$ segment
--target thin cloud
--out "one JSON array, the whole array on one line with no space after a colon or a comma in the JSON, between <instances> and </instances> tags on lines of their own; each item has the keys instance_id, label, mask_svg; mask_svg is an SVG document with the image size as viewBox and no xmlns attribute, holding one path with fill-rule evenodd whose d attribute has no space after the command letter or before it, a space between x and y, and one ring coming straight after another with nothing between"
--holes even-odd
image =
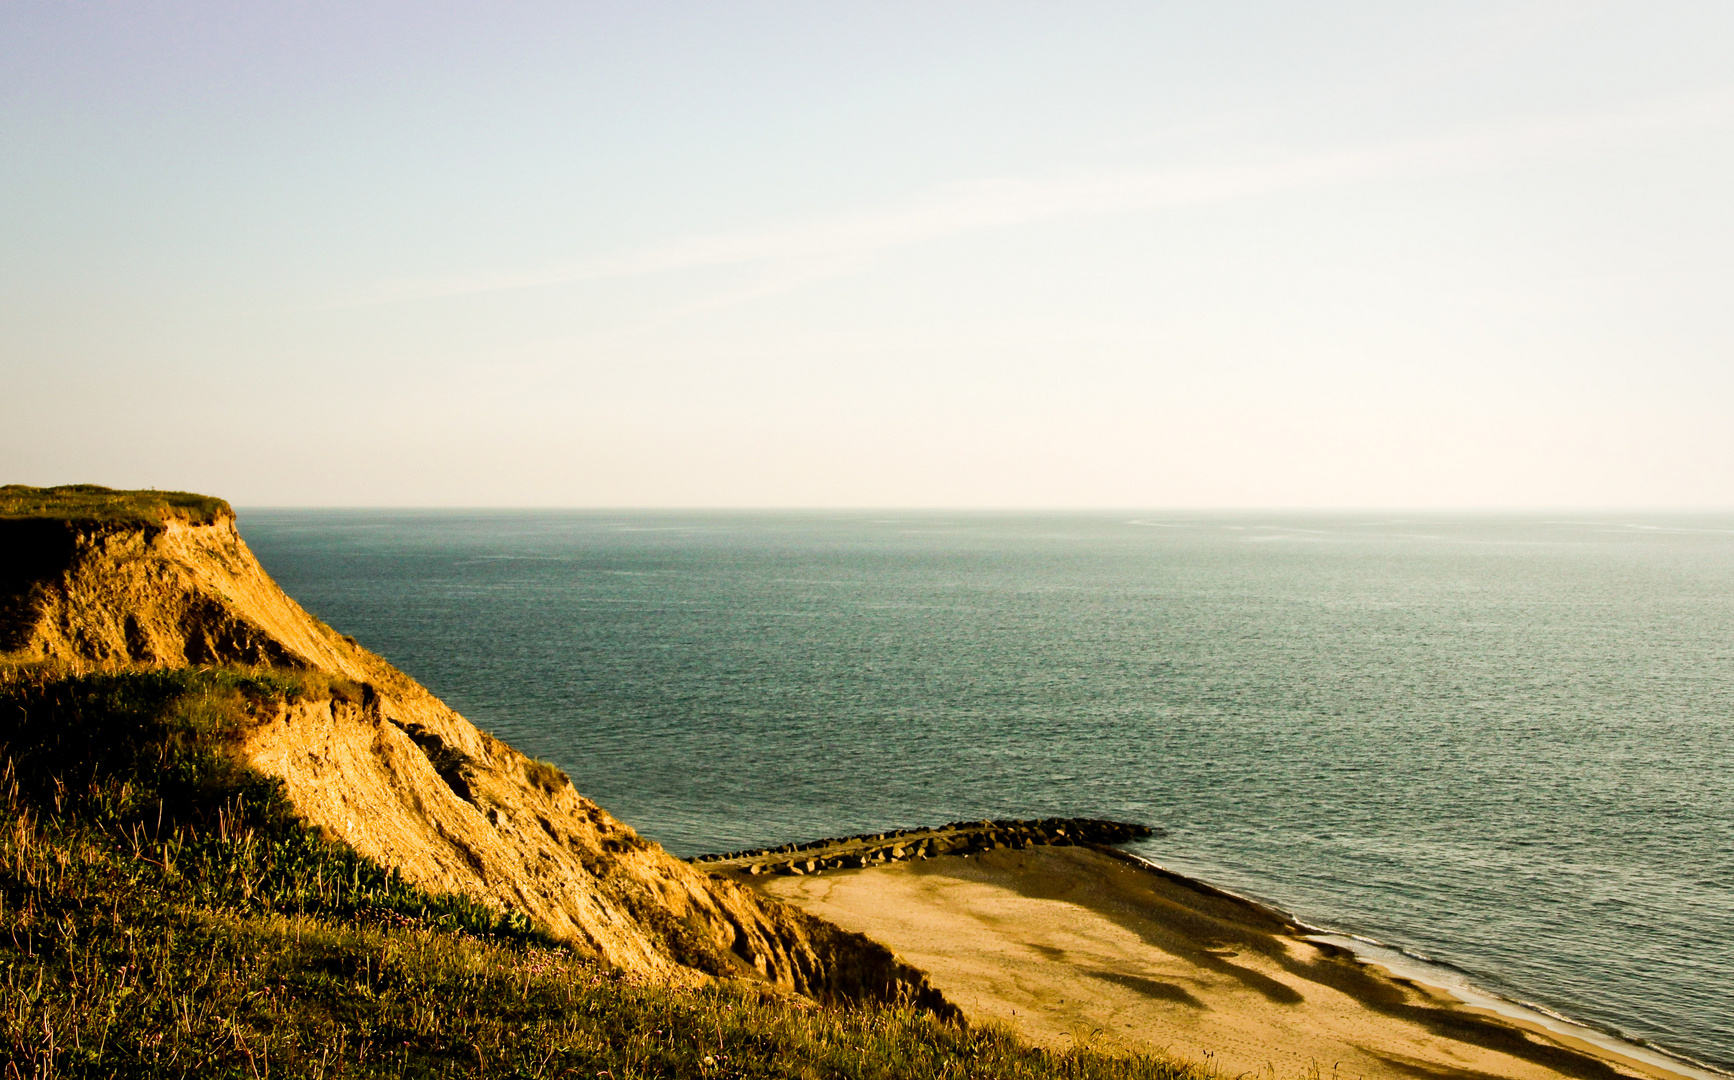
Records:
<instances>
[{"instance_id":1,"label":"thin cloud","mask_svg":"<svg viewBox=\"0 0 1734 1080\"><path fill-rule=\"evenodd\" d=\"M964 234L1062 220L1230 201L1301 189L1500 166L1579 147L1590 147L1644 133L1724 121L1734 114L1734 96L1725 93L1637 110L1574 116L1530 118L1426 139L1406 140L1242 166L1131 171L1044 181L1004 178L946 185L902 206L749 232L700 235L603 258L577 260L507 272L442 279L388 282L332 307L350 307L602 281L680 271L771 262L855 266L891 250Z\"/></svg>"}]
</instances>

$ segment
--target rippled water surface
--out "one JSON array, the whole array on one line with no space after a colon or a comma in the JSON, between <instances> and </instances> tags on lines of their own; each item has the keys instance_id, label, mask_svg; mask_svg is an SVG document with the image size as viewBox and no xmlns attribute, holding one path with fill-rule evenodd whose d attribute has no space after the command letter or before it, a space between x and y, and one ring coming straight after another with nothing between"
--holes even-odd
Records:
<instances>
[{"instance_id":1,"label":"rippled water surface","mask_svg":"<svg viewBox=\"0 0 1734 1080\"><path fill-rule=\"evenodd\" d=\"M1275 516L243 511L241 529L270 572L309 609L406 669L478 724L567 769L583 792L679 854L982 816L1094 815L1144 821L1166 832L1136 850L1171 867L1272 902L1313 923L1369 936L1465 969L1480 985L1734 1069L1734 518L1478 519Z\"/></svg>"}]
</instances>

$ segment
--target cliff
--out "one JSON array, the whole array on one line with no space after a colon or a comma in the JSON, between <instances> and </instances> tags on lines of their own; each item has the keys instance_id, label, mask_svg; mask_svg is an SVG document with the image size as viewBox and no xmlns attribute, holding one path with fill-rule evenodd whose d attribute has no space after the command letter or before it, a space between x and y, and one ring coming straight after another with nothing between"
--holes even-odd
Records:
<instances>
[{"instance_id":1,"label":"cliff","mask_svg":"<svg viewBox=\"0 0 1734 1080\"><path fill-rule=\"evenodd\" d=\"M573 789L563 773L480 731L408 676L304 611L272 582L243 541L226 502L182 493L116 492L90 486L43 489L0 487L0 650L9 663L55 666L69 671L227 665L261 666L305 672L322 692L279 700L253 717L236 750L245 764L277 779L305 822L428 889L464 893L535 918L554 935L619 968L665 982L693 984L709 976L744 976L824 999L911 999L944 1014L954 1013L923 976L874 942L695 868L644 839Z\"/></svg>"}]
</instances>

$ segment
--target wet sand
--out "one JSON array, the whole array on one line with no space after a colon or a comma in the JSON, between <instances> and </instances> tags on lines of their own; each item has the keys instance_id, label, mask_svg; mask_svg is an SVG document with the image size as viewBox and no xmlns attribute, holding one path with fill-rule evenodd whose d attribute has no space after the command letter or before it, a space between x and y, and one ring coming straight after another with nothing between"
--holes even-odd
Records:
<instances>
[{"instance_id":1,"label":"wet sand","mask_svg":"<svg viewBox=\"0 0 1734 1080\"><path fill-rule=\"evenodd\" d=\"M1220 1075L1406 1078L1610 1079L1617 1076L1665 1078L1687 1075L1470 1009L1445 992L1394 976L1334 945L1306 940L1306 930L1273 911L1150 866L1108 848L1032 847L819 874L754 878L755 887L883 943L919 969L973 1022L1001 1021L1039 1045L1157 1050L1213 1065Z\"/></svg>"}]
</instances>

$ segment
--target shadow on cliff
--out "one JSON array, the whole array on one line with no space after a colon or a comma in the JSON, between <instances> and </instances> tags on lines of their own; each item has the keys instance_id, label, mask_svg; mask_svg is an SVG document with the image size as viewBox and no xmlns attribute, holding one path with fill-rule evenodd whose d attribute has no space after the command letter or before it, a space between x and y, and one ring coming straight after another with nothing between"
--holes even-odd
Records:
<instances>
[{"instance_id":1,"label":"shadow on cliff","mask_svg":"<svg viewBox=\"0 0 1734 1080\"><path fill-rule=\"evenodd\" d=\"M714 976L756 979L821 1000L906 1001L950 1018L958 1013L926 980L880 945L696 868L664 852L574 790L564 774L483 733L406 675L304 611L269 579L243 541L227 503L185 493L115 492L89 486L48 489L0 487L0 546L10 553L0 573L0 637L11 690L0 738L58 784L89 787L99 774L119 776L141 709L179 717L215 708L225 719L197 732L207 759L229 761L229 798L268 799L275 810L420 891L456 897L493 915L495 929L517 920L621 970L670 984L696 985ZM160 811L210 804L171 787L162 789ZM185 724L158 732L157 750L194 738Z\"/></svg>"}]
</instances>

